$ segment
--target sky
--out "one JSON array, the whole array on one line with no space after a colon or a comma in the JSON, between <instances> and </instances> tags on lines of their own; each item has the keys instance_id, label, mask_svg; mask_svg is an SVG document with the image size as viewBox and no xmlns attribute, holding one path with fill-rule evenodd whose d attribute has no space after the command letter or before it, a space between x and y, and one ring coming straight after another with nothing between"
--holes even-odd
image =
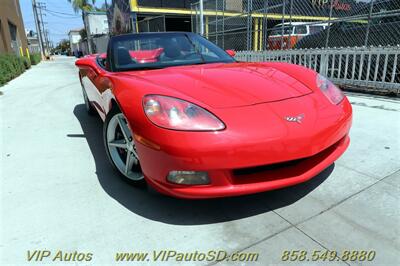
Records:
<instances>
[{"instance_id":1,"label":"sky","mask_svg":"<svg viewBox=\"0 0 400 266\"><path fill-rule=\"evenodd\" d=\"M40 2L44 3L49 11L43 11L43 20L48 23L44 27L49 30L49 36L51 41L56 45L60 40L68 38L68 32L72 29L76 29L83 28L82 18L80 13L76 14L73 9L70 3L66 0L36 0L36 2ZM20 0L21 11L23 16L24 25L26 30L32 30L36 32L36 28L33 13L32 4L32 0ZM96 3L97 6L101 6L104 2L104 0L97 0ZM107 1L111 3L111 0Z\"/></svg>"}]
</instances>

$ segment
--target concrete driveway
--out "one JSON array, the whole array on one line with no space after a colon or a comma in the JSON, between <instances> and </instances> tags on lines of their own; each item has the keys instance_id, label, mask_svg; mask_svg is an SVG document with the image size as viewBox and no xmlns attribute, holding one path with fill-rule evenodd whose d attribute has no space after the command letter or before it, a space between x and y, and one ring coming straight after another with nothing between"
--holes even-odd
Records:
<instances>
[{"instance_id":1,"label":"concrete driveway","mask_svg":"<svg viewBox=\"0 0 400 266\"><path fill-rule=\"evenodd\" d=\"M224 260L216 265L283 265L300 263L281 261L284 250L306 250L309 256L314 250L347 251L376 250L373 262L342 261L326 262L304 260L302 264L327 265L400 265L400 102L394 99L349 94L354 110L354 123L351 133L351 147L337 162L309 182L286 189L243 197L198 201L192 201L169 198L150 191L134 188L121 181L106 159L102 141L102 123L99 118L86 115L73 58L59 57L53 61L41 63L0 89L4 93L0 97L1 181L1 252L0 265L126 265L135 265L134 262L115 262L116 252L150 252L164 250L183 252L208 251L214 249L227 251L259 252L258 262L233 263ZM27 260L34 250L49 250L52 257L57 251L93 253L90 262L60 262L45 258L41 261ZM137 264L142 265L174 265L176 261L154 262L150 259ZM180 265L203 265L217 262L197 261Z\"/></svg>"}]
</instances>

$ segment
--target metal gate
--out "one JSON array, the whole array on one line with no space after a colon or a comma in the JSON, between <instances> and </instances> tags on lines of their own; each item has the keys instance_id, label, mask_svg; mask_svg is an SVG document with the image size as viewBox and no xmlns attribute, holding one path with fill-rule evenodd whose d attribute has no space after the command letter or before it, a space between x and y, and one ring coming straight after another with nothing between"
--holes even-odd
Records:
<instances>
[{"instance_id":1,"label":"metal gate","mask_svg":"<svg viewBox=\"0 0 400 266\"><path fill-rule=\"evenodd\" d=\"M138 32L164 32L166 31L165 22L165 17L163 14L162 16L152 17L146 18L138 22Z\"/></svg>"}]
</instances>

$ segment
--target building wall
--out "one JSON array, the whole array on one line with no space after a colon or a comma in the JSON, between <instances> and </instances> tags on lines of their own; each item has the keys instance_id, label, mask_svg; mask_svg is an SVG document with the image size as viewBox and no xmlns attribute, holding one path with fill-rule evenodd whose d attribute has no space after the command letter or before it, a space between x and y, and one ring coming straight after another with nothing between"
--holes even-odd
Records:
<instances>
[{"instance_id":1,"label":"building wall","mask_svg":"<svg viewBox=\"0 0 400 266\"><path fill-rule=\"evenodd\" d=\"M26 50L28 46L20 7L19 0L0 0L0 53L15 53L20 55L20 48L22 48L23 54L26 57Z\"/></svg>"},{"instance_id":2,"label":"building wall","mask_svg":"<svg viewBox=\"0 0 400 266\"><path fill-rule=\"evenodd\" d=\"M75 44L79 43L80 39L81 41L81 36L79 32L74 32L70 34L70 43Z\"/></svg>"},{"instance_id":3,"label":"building wall","mask_svg":"<svg viewBox=\"0 0 400 266\"><path fill-rule=\"evenodd\" d=\"M71 51L72 52L80 50L79 43L81 40L81 36L79 32L80 31L70 31L69 34L70 47Z\"/></svg>"},{"instance_id":4,"label":"building wall","mask_svg":"<svg viewBox=\"0 0 400 266\"><path fill-rule=\"evenodd\" d=\"M92 35L104 34L108 34L109 29L108 28L108 24L107 15L105 14L89 13L86 15L86 19L89 32Z\"/></svg>"}]
</instances>

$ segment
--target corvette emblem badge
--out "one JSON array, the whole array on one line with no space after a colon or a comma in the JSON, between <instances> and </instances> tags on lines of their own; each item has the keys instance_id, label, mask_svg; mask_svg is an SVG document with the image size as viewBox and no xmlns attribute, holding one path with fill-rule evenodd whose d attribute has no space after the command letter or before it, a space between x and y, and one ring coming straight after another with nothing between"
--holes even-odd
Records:
<instances>
[{"instance_id":1,"label":"corvette emblem badge","mask_svg":"<svg viewBox=\"0 0 400 266\"><path fill-rule=\"evenodd\" d=\"M304 114L299 114L301 115L293 116L287 116L286 115L285 120L289 122L293 122L302 123L303 117L304 119Z\"/></svg>"}]
</instances>

